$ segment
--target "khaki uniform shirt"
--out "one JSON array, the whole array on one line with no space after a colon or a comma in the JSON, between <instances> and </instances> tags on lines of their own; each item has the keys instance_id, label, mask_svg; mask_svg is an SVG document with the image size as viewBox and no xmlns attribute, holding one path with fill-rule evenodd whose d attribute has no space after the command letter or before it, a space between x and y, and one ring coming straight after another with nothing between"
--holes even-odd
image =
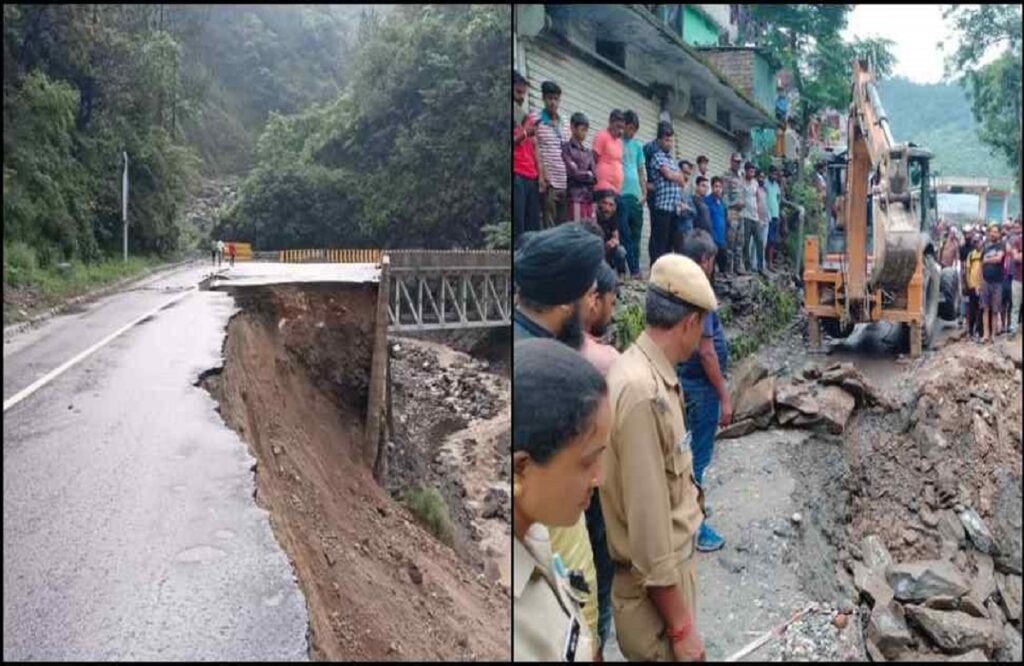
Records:
<instances>
[{"instance_id":1,"label":"khaki uniform shirt","mask_svg":"<svg viewBox=\"0 0 1024 666\"><path fill-rule=\"evenodd\" d=\"M619 567L629 568L642 587L674 585L678 582L678 564L693 554L695 536L703 517L698 498L698 489L692 477L692 456L684 421L682 392L674 368L645 332L622 356L609 372L608 381L613 418L610 443L603 456L605 481L600 491L610 555Z\"/></svg>"},{"instance_id":2,"label":"khaki uniform shirt","mask_svg":"<svg viewBox=\"0 0 1024 666\"><path fill-rule=\"evenodd\" d=\"M580 612L581 618L586 624L592 637L598 635L598 601L595 563L586 522L585 514L581 512L577 523L571 527L548 527L549 544L552 553L559 553L567 569L580 569L590 590L585 596L583 607Z\"/></svg>"},{"instance_id":3,"label":"khaki uniform shirt","mask_svg":"<svg viewBox=\"0 0 1024 666\"><path fill-rule=\"evenodd\" d=\"M743 205L742 182L742 177L727 170L721 177L723 188L722 199L726 207L728 220L738 220L740 216L740 211Z\"/></svg>"},{"instance_id":4,"label":"khaki uniform shirt","mask_svg":"<svg viewBox=\"0 0 1024 666\"><path fill-rule=\"evenodd\" d=\"M573 661L590 662L593 657L593 645L586 625L581 618L579 606L570 595L567 581L554 575L551 566L551 552L547 529L543 525L534 524L527 533L524 542L513 537L513 661L565 661L569 635L574 624L580 628Z\"/></svg>"}]
</instances>

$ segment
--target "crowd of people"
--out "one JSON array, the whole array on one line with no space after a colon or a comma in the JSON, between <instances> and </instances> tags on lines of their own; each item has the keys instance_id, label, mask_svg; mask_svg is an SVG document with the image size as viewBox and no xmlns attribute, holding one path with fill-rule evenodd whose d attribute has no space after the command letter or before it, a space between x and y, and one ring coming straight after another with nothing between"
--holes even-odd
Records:
<instances>
[{"instance_id":1,"label":"crowd of people","mask_svg":"<svg viewBox=\"0 0 1024 666\"><path fill-rule=\"evenodd\" d=\"M1015 220L1006 220L1002 225L988 224L966 225L962 228L940 221L933 230L938 260L942 267L958 269L962 296L960 318L968 336L982 343L991 343L996 336L1016 334L1021 324L1021 290L1022 256L1021 219L1019 215Z\"/></svg>"},{"instance_id":2,"label":"crowd of people","mask_svg":"<svg viewBox=\"0 0 1024 666\"><path fill-rule=\"evenodd\" d=\"M720 175L710 175L707 155L677 161L673 155L674 131L671 122L657 121L656 138L644 145L636 136L642 121L634 110L612 109L606 127L596 132L589 150L585 145L591 122L583 112L564 113L560 108L561 89L555 81L543 81L540 87L544 108L531 114L524 108L529 82L518 72L513 73L513 171L514 175L513 232L515 245L525 232L546 229L568 222L596 222L602 230L606 262L624 279L642 279L640 258L645 205L649 213L650 229L647 251L650 265L667 252L680 252L687 232L699 228L710 234L716 245L719 274L746 274L755 270L765 275L774 269L778 245L784 240L785 226L780 223L780 207L785 185L785 175L774 165L765 173L737 152L731 155L729 168Z\"/></svg>"}]
</instances>

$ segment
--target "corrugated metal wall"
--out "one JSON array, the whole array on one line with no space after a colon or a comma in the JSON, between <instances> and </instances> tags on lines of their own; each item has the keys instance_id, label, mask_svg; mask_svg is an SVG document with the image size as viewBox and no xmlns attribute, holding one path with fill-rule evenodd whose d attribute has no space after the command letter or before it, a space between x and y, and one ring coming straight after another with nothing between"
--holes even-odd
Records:
<instances>
[{"instance_id":1,"label":"corrugated metal wall","mask_svg":"<svg viewBox=\"0 0 1024 666\"><path fill-rule=\"evenodd\" d=\"M613 108L634 110L640 117L640 127L637 136L643 144L655 138L659 108L657 101L645 98L641 93L594 67L567 54L557 52L538 42L523 40L525 48L527 75L531 85L528 102L531 111L543 108L539 84L546 80L555 81L562 89L560 112L568 117L581 110L590 120L590 130L584 145L590 147L594 135L600 130L606 128L609 114Z\"/></svg>"},{"instance_id":2,"label":"corrugated metal wall","mask_svg":"<svg viewBox=\"0 0 1024 666\"><path fill-rule=\"evenodd\" d=\"M682 119L673 118L673 125L676 130L676 151L680 159L687 159L694 163L697 156L703 154L709 158L709 165L708 170L711 175L720 175L728 169L730 154L739 149L722 134L708 127L693 117L686 117Z\"/></svg>"}]
</instances>

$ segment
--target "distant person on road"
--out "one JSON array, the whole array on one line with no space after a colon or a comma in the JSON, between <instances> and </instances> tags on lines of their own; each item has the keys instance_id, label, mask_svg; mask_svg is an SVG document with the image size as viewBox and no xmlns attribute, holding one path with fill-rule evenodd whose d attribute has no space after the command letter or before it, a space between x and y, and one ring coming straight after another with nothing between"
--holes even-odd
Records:
<instances>
[{"instance_id":1,"label":"distant person on road","mask_svg":"<svg viewBox=\"0 0 1024 666\"><path fill-rule=\"evenodd\" d=\"M587 661L600 657L593 632L584 619L579 600L585 598L583 574L568 564L553 545L547 527L569 528L580 523L585 510L602 480L602 456L607 445L611 419L607 385L601 374L575 351L551 339L532 339L516 342L514 352L513 403L513 655L517 661Z\"/></svg>"},{"instance_id":2,"label":"distant person on road","mask_svg":"<svg viewBox=\"0 0 1024 666\"><path fill-rule=\"evenodd\" d=\"M225 250L225 243L221 240L217 240L217 263L218 267L221 265Z\"/></svg>"},{"instance_id":3,"label":"distant person on road","mask_svg":"<svg viewBox=\"0 0 1024 666\"><path fill-rule=\"evenodd\" d=\"M1000 237L999 228L993 223L988 230L988 241L982 249L982 273L984 281L982 286L981 303L983 311L983 342L991 344L994 336L1001 334L1001 321L1003 281L1003 263L1005 246Z\"/></svg>"},{"instance_id":4,"label":"distant person on road","mask_svg":"<svg viewBox=\"0 0 1024 666\"><path fill-rule=\"evenodd\" d=\"M218 244L217 240L213 239L210 244L211 254L211 262L213 266L217 266L218 254Z\"/></svg>"},{"instance_id":5,"label":"distant person on road","mask_svg":"<svg viewBox=\"0 0 1024 666\"><path fill-rule=\"evenodd\" d=\"M980 233L973 233L967 242L972 246L964 265L965 279L965 292L968 296L967 333L973 340L980 341L983 328L981 322L981 293L983 284L982 269L982 250L984 243Z\"/></svg>"},{"instance_id":6,"label":"distant person on road","mask_svg":"<svg viewBox=\"0 0 1024 666\"><path fill-rule=\"evenodd\" d=\"M233 242L228 244L228 253L230 261L230 266L234 267L236 251L235 245Z\"/></svg>"},{"instance_id":7,"label":"distant person on road","mask_svg":"<svg viewBox=\"0 0 1024 666\"><path fill-rule=\"evenodd\" d=\"M730 424L732 416L731 398L724 377L728 364L728 350L722 326L716 312L712 311L706 315L698 349L689 359L677 365L676 370L685 401L686 420L692 435L693 472L698 486L704 486L704 472L712 460L715 434L718 426L726 427ZM682 254L690 258L700 266L711 283L713 277L718 247L709 233L696 229L683 243ZM703 520L695 542L697 550L707 552L722 549L726 540Z\"/></svg>"}]
</instances>

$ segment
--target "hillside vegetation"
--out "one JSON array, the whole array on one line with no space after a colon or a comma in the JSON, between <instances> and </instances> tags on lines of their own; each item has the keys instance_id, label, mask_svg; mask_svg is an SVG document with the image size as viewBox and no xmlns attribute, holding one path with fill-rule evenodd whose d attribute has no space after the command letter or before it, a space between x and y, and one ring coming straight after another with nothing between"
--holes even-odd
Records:
<instances>
[{"instance_id":1,"label":"hillside vegetation","mask_svg":"<svg viewBox=\"0 0 1024 666\"><path fill-rule=\"evenodd\" d=\"M898 141L911 141L926 146L935 153L931 168L942 175L1012 179L1012 172L1003 158L992 153L989 147L977 139L977 126L971 114L970 103L963 88L956 83L940 84L920 84L898 77L880 82L879 93L890 120L894 138Z\"/></svg>"}]
</instances>

